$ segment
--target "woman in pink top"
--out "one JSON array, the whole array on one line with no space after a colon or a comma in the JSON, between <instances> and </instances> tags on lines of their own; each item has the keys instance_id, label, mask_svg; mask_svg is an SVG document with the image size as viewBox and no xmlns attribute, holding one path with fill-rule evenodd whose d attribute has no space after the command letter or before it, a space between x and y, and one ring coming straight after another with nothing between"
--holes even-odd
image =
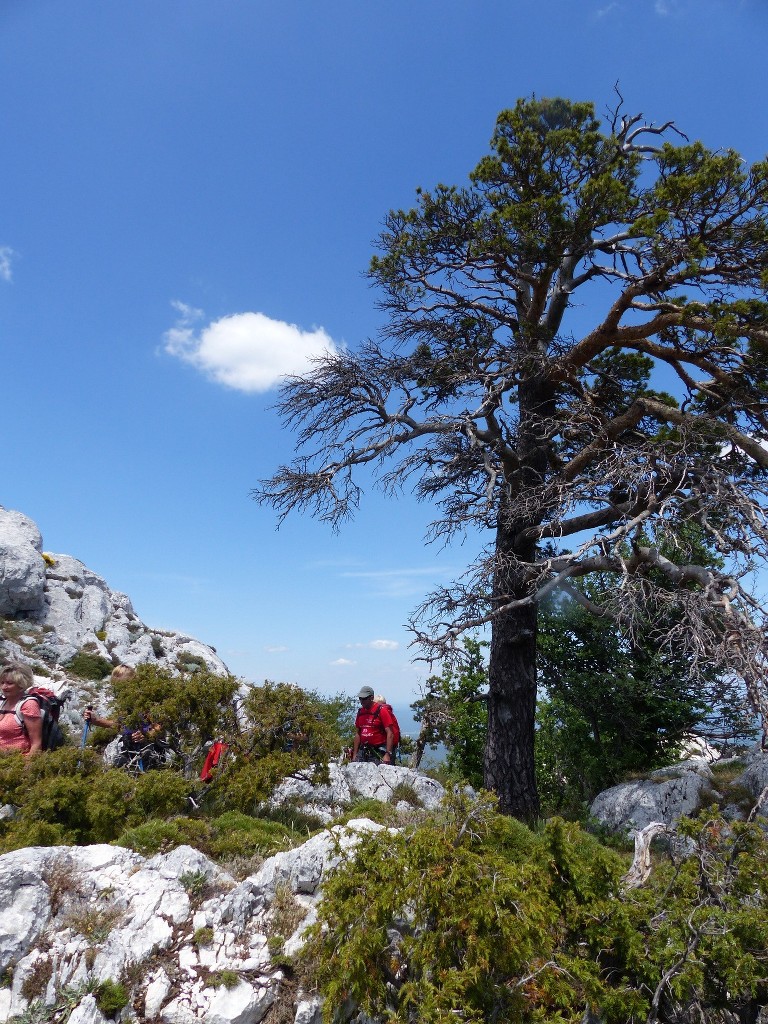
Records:
<instances>
[{"instance_id":1,"label":"woman in pink top","mask_svg":"<svg viewBox=\"0 0 768 1024\"><path fill-rule=\"evenodd\" d=\"M2 700L0 707L0 752L11 752L20 751L26 756L39 752L42 748L42 722L40 708L35 698L24 699L25 691L34 684L34 677L31 669L28 665L19 663L10 663L0 669L0 693ZM20 724L16 711L21 717Z\"/></svg>"}]
</instances>

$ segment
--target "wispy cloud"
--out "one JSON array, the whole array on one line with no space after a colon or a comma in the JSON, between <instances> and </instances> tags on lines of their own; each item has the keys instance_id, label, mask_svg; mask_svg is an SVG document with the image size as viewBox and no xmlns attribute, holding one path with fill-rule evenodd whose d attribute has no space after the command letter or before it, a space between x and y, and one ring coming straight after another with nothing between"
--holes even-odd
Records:
<instances>
[{"instance_id":1,"label":"wispy cloud","mask_svg":"<svg viewBox=\"0 0 768 1024\"><path fill-rule=\"evenodd\" d=\"M628 5L625 0L610 0L604 6L596 8L593 12L592 17L596 19L600 19L626 11ZM653 11L657 16L666 17L674 14L680 10L680 0L652 0Z\"/></svg>"},{"instance_id":2,"label":"wispy cloud","mask_svg":"<svg viewBox=\"0 0 768 1024\"><path fill-rule=\"evenodd\" d=\"M389 598L410 597L416 595L423 595L425 588L425 582L438 578L444 578L453 571L448 568L437 569L434 567L379 570L352 570L343 572L338 575L342 578L368 581L372 584L371 591L375 596Z\"/></svg>"},{"instance_id":3,"label":"wispy cloud","mask_svg":"<svg viewBox=\"0 0 768 1024\"><path fill-rule=\"evenodd\" d=\"M340 666L344 667L353 666L357 663L352 660L344 658L339 658L329 663L333 666Z\"/></svg>"},{"instance_id":4,"label":"wispy cloud","mask_svg":"<svg viewBox=\"0 0 768 1024\"><path fill-rule=\"evenodd\" d=\"M280 653L288 651L290 649L285 645L268 645L263 648L265 652L270 653Z\"/></svg>"},{"instance_id":5,"label":"wispy cloud","mask_svg":"<svg viewBox=\"0 0 768 1024\"><path fill-rule=\"evenodd\" d=\"M383 639L378 639L367 642L350 643L345 646L351 649L369 649L381 651L390 651L399 649L399 643L395 641Z\"/></svg>"},{"instance_id":6,"label":"wispy cloud","mask_svg":"<svg viewBox=\"0 0 768 1024\"><path fill-rule=\"evenodd\" d=\"M7 246L0 246L0 279L9 282L12 280L12 259L16 254L13 249Z\"/></svg>"},{"instance_id":7,"label":"wispy cloud","mask_svg":"<svg viewBox=\"0 0 768 1024\"><path fill-rule=\"evenodd\" d=\"M321 327L306 332L296 325L273 319L258 311L233 314L204 324L205 315L203 311L180 302L172 302L178 316L176 324L164 334L164 348L167 353L193 366L210 379L225 386L248 393L263 392L273 388L284 376L306 372L317 357L336 350L334 342Z\"/></svg>"},{"instance_id":8,"label":"wispy cloud","mask_svg":"<svg viewBox=\"0 0 768 1024\"><path fill-rule=\"evenodd\" d=\"M336 569L342 568L350 571L356 567L362 566L364 563L356 559L349 557L331 558L313 560L305 564L304 569L309 570Z\"/></svg>"}]
</instances>

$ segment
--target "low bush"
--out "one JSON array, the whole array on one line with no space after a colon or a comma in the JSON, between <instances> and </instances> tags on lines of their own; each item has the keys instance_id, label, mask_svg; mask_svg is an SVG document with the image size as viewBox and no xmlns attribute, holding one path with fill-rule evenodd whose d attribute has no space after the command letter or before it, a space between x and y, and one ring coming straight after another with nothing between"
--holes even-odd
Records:
<instances>
[{"instance_id":1,"label":"low bush","mask_svg":"<svg viewBox=\"0 0 768 1024\"><path fill-rule=\"evenodd\" d=\"M205 926L196 929L192 937L192 942L198 949L209 945L212 943L214 936L214 932L213 927Z\"/></svg>"},{"instance_id":2,"label":"low bush","mask_svg":"<svg viewBox=\"0 0 768 1024\"><path fill-rule=\"evenodd\" d=\"M100 680L109 675L113 667L112 663L100 655L83 649L76 654L65 666L70 673L83 679L92 680Z\"/></svg>"},{"instance_id":3,"label":"low bush","mask_svg":"<svg viewBox=\"0 0 768 1024\"><path fill-rule=\"evenodd\" d=\"M640 889L624 891L622 880L630 859L609 850L575 824L552 818L538 833L497 814L489 794L474 802L454 793L440 810L414 828L366 836L326 879L317 922L301 955L301 967L324 994L324 1019L330 1022L342 1006L358 1008L372 1018L442 1024L450 1020L511 1020L524 1024L545 1021L573 1024L589 1019L614 1024L755 1019L768 997L768 838L757 824L727 824L714 809L679 826L693 852L685 857L673 851L660 854L649 881Z\"/></svg>"},{"instance_id":4,"label":"low bush","mask_svg":"<svg viewBox=\"0 0 768 1024\"><path fill-rule=\"evenodd\" d=\"M115 1017L128 1003L128 994L125 987L122 983L107 979L100 984L95 992L95 997L98 1008L106 1017Z\"/></svg>"},{"instance_id":5,"label":"low bush","mask_svg":"<svg viewBox=\"0 0 768 1024\"><path fill-rule=\"evenodd\" d=\"M167 852L181 845L190 845L203 852L207 849L211 831L210 824L206 821L187 818L175 818L170 820L152 819L124 831L117 840L117 845L129 848L145 856L153 856L158 853Z\"/></svg>"},{"instance_id":6,"label":"low bush","mask_svg":"<svg viewBox=\"0 0 768 1024\"><path fill-rule=\"evenodd\" d=\"M252 817L236 811L228 811L211 821L211 836L208 847L209 855L215 860L226 860L237 857L248 858L257 854L266 857L294 845L305 837L279 821Z\"/></svg>"},{"instance_id":7,"label":"low bush","mask_svg":"<svg viewBox=\"0 0 768 1024\"><path fill-rule=\"evenodd\" d=\"M225 969L213 973L208 980L208 986L215 988L222 987L229 990L237 987L240 982L240 976L234 971Z\"/></svg>"}]
</instances>

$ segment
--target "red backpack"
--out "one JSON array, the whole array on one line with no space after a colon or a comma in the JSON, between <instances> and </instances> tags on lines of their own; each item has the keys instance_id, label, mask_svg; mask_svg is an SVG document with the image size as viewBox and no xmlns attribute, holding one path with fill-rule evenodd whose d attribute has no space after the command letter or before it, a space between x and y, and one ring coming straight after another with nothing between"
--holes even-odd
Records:
<instances>
[{"instance_id":1,"label":"red backpack","mask_svg":"<svg viewBox=\"0 0 768 1024\"><path fill-rule=\"evenodd\" d=\"M42 727L42 750L55 750L66 742L59 722L59 717L64 701L51 690L41 686L35 686L29 688L13 709L8 709L1 713L14 713L18 724L26 733L26 728L20 708L23 703L29 699L35 700L40 708Z\"/></svg>"},{"instance_id":2,"label":"red backpack","mask_svg":"<svg viewBox=\"0 0 768 1024\"><path fill-rule=\"evenodd\" d=\"M380 718L380 712L382 707L386 707L392 717L393 721L391 726L393 733L393 752L400 746L401 733L400 727L391 705L379 703L377 704L373 713L374 718Z\"/></svg>"}]
</instances>

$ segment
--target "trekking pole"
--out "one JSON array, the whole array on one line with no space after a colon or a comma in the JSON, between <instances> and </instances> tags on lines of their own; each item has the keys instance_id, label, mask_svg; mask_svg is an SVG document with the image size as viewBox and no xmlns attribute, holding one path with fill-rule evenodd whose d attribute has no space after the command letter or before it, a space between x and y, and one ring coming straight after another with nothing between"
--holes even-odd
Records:
<instances>
[{"instance_id":1,"label":"trekking pole","mask_svg":"<svg viewBox=\"0 0 768 1024\"><path fill-rule=\"evenodd\" d=\"M81 749L84 749L86 744L87 739L90 729L90 720L86 719L84 725L82 736L81 745L80 744ZM86 709L87 711L92 712L93 710L93 706L88 706Z\"/></svg>"}]
</instances>

